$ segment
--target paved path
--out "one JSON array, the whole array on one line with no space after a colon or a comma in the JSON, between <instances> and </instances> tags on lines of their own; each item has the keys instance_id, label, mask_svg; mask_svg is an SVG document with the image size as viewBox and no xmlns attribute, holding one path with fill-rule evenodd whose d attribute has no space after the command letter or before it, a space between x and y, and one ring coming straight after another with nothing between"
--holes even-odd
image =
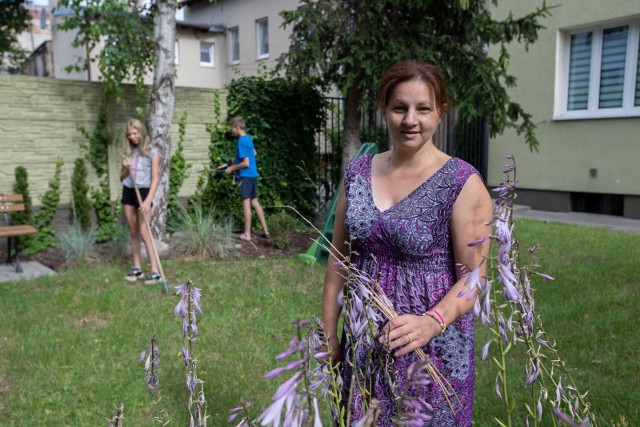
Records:
<instances>
[{"instance_id":1,"label":"paved path","mask_svg":"<svg viewBox=\"0 0 640 427\"><path fill-rule=\"evenodd\" d=\"M514 218L520 218L533 219L542 221L559 222L588 226L603 228L615 231L626 232L640 234L640 220L636 219L630 219L617 216L571 212L554 212L534 210L526 206L516 205L514 208Z\"/></svg>"},{"instance_id":2,"label":"paved path","mask_svg":"<svg viewBox=\"0 0 640 427\"><path fill-rule=\"evenodd\" d=\"M36 261L21 261L21 265L24 273L15 273L15 264L8 264L4 262L0 265L0 282L11 282L36 278L45 275L55 275L55 272L47 267Z\"/></svg>"}]
</instances>

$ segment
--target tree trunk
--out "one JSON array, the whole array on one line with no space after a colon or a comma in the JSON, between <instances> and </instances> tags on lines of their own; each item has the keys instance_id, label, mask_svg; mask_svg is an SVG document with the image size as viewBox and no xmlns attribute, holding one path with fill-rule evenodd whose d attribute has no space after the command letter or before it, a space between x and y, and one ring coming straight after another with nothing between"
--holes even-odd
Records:
<instances>
[{"instance_id":1,"label":"tree trunk","mask_svg":"<svg viewBox=\"0 0 640 427\"><path fill-rule=\"evenodd\" d=\"M175 97L175 54L174 54L176 34L175 9L175 0L158 0L155 21L154 37L156 44L156 62L154 71L153 88L150 96L149 113L147 124L153 145L159 150L160 158L160 166L159 183L154 199L154 206L152 222L153 232L158 239L163 240L166 227L168 198L169 194L169 179L171 148L171 124L173 116Z\"/></svg>"},{"instance_id":2,"label":"tree trunk","mask_svg":"<svg viewBox=\"0 0 640 427\"><path fill-rule=\"evenodd\" d=\"M355 82L347 91L346 99L343 135L342 160L341 169L341 174L356 154L361 145L360 136L360 114L358 106L359 101L362 95L361 91Z\"/></svg>"}]
</instances>

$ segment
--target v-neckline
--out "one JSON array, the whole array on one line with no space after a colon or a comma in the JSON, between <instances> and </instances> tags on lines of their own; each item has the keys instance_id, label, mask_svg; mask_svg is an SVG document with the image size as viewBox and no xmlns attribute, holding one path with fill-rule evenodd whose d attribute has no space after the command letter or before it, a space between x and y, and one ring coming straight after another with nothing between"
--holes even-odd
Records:
<instances>
[{"instance_id":1,"label":"v-neckline","mask_svg":"<svg viewBox=\"0 0 640 427\"><path fill-rule=\"evenodd\" d=\"M443 170L448 163L454 159L454 157L450 157L445 163L432 174L419 184L412 190L406 195L383 211L380 209L373 196L373 174L372 165L374 156L372 155L369 159L368 163L369 169L369 193L371 201L376 210L380 214L384 214L392 210L399 205L409 198L416 192L430 181L438 174Z\"/></svg>"}]
</instances>

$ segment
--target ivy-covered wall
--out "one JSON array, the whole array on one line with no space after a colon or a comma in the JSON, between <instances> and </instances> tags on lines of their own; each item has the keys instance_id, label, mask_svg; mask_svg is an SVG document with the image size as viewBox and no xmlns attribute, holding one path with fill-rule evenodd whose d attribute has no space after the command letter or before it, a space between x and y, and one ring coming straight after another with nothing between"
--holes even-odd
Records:
<instances>
[{"instance_id":1,"label":"ivy-covered wall","mask_svg":"<svg viewBox=\"0 0 640 427\"><path fill-rule=\"evenodd\" d=\"M61 205L69 205L71 196L71 180L75 158L83 156L80 146L86 139L75 126L80 125L91 133L95 127L104 97L100 84L92 82L61 80L33 77L0 75L0 194L13 192L15 166L25 166L29 179L29 190L35 207L40 205L40 198L47 190L47 183L54 176L56 159L61 157L64 162L61 177ZM188 120L185 133L185 155L187 163L192 163L191 176L185 181L179 196L190 196L195 190L197 174L208 162L208 148L211 138L204 125L213 121L213 102L215 91L206 89L178 87L172 129L172 149L174 150L178 139L179 121L184 111L188 111ZM125 121L135 115L135 96L133 86L126 88L126 94L122 103L110 111L114 130L118 135L109 147L109 164L112 199L119 198L121 191L118 177ZM88 177L89 183L94 186L98 184L94 170L89 166ZM226 94L222 92L222 117L226 117Z\"/></svg>"}]
</instances>

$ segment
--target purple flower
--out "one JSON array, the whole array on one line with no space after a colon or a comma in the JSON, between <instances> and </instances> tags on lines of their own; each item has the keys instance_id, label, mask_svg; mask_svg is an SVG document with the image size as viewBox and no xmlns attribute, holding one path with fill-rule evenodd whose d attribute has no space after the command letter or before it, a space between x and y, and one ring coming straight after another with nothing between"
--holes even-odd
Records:
<instances>
[{"instance_id":1,"label":"purple flower","mask_svg":"<svg viewBox=\"0 0 640 427\"><path fill-rule=\"evenodd\" d=\"M490 340L483 346L482 351L482 359L483 361L487 359L489 347L492 341L493 340Z\"/></svg>"},{"instance_id":2,"label":"purple flower","mask_svg":"<svg viewBox=\"0 0 640 427\"><path fill-rule=\"evenodd\" d=\"M587 418L581 423L576 422L576 421L556 407L552 408L553 413L557 419L565 424L570 427L588 427L591 425L589 419Z\"/></svg>"},{"instance_id":3,"label":"purple flower","mask_svg":"<svg viewBox=\"0 0 640 427\"><path fill-rule=\"evenodd\" d=\"M287 371L288 370L284 367L279 367L270 371L266 374L263 377L263 378L268 379L274 378L282 373Z\"/></svg>"},{"instance_id":4,"label":"purple flower","mask_svg":"<svg viewBox=\"0 0 640 427\"><path fill-rule=\"evenodd\" d=\"M485 236L481 238L480 239L474 240L468 243L467 246L472 247L476 246L482 243L491 237L489 236Z\"/></svg>"},{"instance_id":5,"label":"purple flower","mask_svg":"<svg viewBox=\"0 0 640 427\"><path fill-rule=\"evenodd\" d=\"M301 373L297 372L287 381L280 385L272 399L273 403L256 419L262 426L272 425L275 427L280 427L280 420L283 407L286 401L288 409L294 400L295 390L301 381Z\"/></svg>"}]
</instances>

